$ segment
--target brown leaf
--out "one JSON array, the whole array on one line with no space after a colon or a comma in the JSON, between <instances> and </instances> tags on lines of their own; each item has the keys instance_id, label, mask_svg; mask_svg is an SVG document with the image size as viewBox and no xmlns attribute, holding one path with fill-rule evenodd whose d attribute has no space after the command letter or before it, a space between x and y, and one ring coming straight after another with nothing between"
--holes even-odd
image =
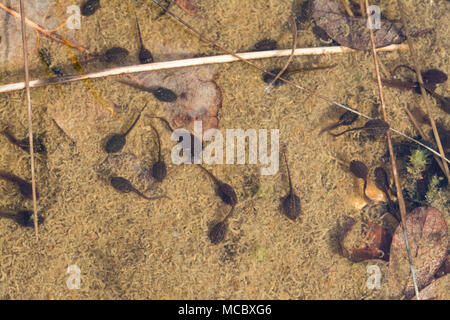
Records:
<instances>
[{"instance_id":1,"label":"brown leaf","mask_svg":"<svg viewBox=\"0 0 450 320\"><path fill-rule=\"evenodd\" d=\"M341 243L342 252L345 257L354 262L358 262L370 259L380 259L389 260L389 246L391 238L387 232L380 226L370 222L366 225L362 225L361 223L354 223L346 233Z\"/></svg>"},{"instance_id":2,"label":"brown leaf","mask_svg":"<svg viewBox=\"0 0 450 320\"><path fill-rule=\"evenodd\" d=\"M447 257L448 241L448 226L440 211L432 207L420 207L415 209L407 215L405 223L418 285L420 290L430 283L434 275ZM414 290L406 248L404 234L400 224L394 234L390 252L391 256L389 266L388 280L390 293L392 297L398 297L403 294L408 298L413 296Z\"/></svg>"},{"instance_id":3,"label":"brown leaf","mask_svg":"<svg viewBox=\"0 0 450 320\"><path fill-rule=\"evenodd\" d=\"M431 282L431 284L426 287L419 292L420 298L422 300L450 300L450 275L445 275L447 276L442 277ZM415 295L411 300L416 300Z\"/></svg>"},{"instance_id":4,"label":"brown leaf","mask_svg":"<svg viewBox=\"0 0 450 320\"><path fill-rule=\"evenodd\" d=\"M184 11L188 14L192 16L197 16L198 10L199 8L197 4L194 0L176 0L176 4Z\"/></svg>"},{"instance_id":5,"label":"brown leaf","mask_svg":"<svg viewBox=\"0 0 450 320\"><path fill-rule=\"evenodd\" d=\"M315 0L313 6L313 17L317 26L323 29L330 37L341 45L358 50L366 50L371 48L370 35L367 25L367 19L364 17L351 17L344 14L339 10L339 0ZM397 44L402 43L406 39L401 30L401 24L381 18L381 24L380 29L374 29L375 43L375 47L384 47L391 44Z\"/></svg>"}]
</instances>

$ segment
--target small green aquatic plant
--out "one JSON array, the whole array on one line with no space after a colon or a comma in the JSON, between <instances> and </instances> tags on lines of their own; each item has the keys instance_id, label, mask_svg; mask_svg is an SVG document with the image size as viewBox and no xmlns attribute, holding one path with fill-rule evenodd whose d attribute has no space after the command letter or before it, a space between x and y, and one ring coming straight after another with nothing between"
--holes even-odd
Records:
<instances>
[{"instance_id":1,"label":"small green aquatic plant","mask_svg":"<svg viewBox=\"0 0 450 320\"><path fill-rule=\"evenodd\" d=\"M406 181L407 183L406 187L407 191L411 198L416 198L416 188L418 180L422 179L422 173L426 168L428 161L428 152L423 149L416 149L411 152L411 154L408 159L408 162L406 167L407 173L407 177Z\"/></svg>"},{"instance_id":2,"label":"small green aquatic plant","mask_svg":"<svg viewBox=\"0 0 450 320\"><path fill-rule=\"evenodd\" d=\"M427 192L425 197L426 197L427 202L432 202L436 196L436 195L438 191L438 186L443 178L442 178L437 175L433 175L429 183L428 191Z\"/></svg>"},{"instance_id":3,"label":"small green aquatic plant","mask_svg":"<svg viewBox=\"0 0 450 320\"><path fill-rule=\"evenodd\" d=\"M257 245L255 248L253 253L256 259L260 262L264 261L268 256L268 253L266 248L260 245Z\"/></svg>"}]
</instances>

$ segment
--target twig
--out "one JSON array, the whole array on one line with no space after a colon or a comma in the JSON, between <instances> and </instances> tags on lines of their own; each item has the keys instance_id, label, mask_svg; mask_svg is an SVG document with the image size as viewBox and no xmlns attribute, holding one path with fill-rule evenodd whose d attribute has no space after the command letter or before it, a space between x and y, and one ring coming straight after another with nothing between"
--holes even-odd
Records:
<instances>
[{"instance_id":1,"label":"twig","mask_svg":"<svg viewBox=\"0 0 450 320\"><path fill-rule=\"evenodd\" d=\"M290 55L287 61L284 66L278 73L276 76L265 89L267 93L270 91L273 85L278 79L286 70L288 67L294 56L295 51L297 42L297 26L294 15L292 13L291 17L291 21L292 35L293 36L292 43L292 50Z\"/></svg>"},{"instance_id":2,"label":"twig","mask_svg":"<svg viewBox=\"0 0 450 320\"><path fill-rule=\"evenodd\" d=\"M411 254L410 246L405 223L406 219L406 208L403 196L402 186L398 172L396 158L391 138L390 131L386 132L387 141L395 184L397 193L397 196L401 218L401 223L405 239L407 252L412 278L417 299L420 300L415 270ZM381 102L381 113L384 121L388 122L387 112L384 98L382 82L378 63L376 50L374 33L371 18L370 20L369 4L368 0L365 0L367 10L368 24L372 47L372 51L377 79L380 100Z\"/></svg>"},{"instance_id":3,"label":"twig","mask_svg":"<svg viewBox=\"0 0 450 320\"><path fill-rule=\"evenodd\" d=\"M341 0L341 2L345 9L347 13L350 17L354 17L354 15L349 6L347 2L347 0Z\"/></svg>"},{"instance_id":4,"label":"twig","mask_svg":"<svg viewBox=\"0 0 450 320\"><path fill-rule=\"evenodd\" d=\"M81 75L74 75L55 78L34 80L30 81L30 88L45 86L51 84L59 84L78 81L88 79L92 79L125 74L188 67L192 67L204 65L228 63L237 61L263 59L278 57L285 57L291 55L291 49L279 50L252 52L234 54L195 58L153 63L150 64L127 66L98 71ZM324 55L331 54L340 54L357 52L356 50L340 46L332 47L299 48L294 51L294 56ZM18 83L8 84L0 86L0 93L5 92L9 92L21 90L25 88L24 81ZM407 49L407 45L391 45L386 47L377 49L378 52L384 52ZM280 78L279 80L284 81Z\"/></svg>"},{"instance_id":5,"label":"twig","mask_svg":"<svg viewBox=\"0 0 450 320\"><path fill-rule=\"evenodd\" d=\"M439 134L437 130L436 124L432 116L430 111L430 107L429 98L425 89L421 72L416 53L411 39L409 27L407 24L402 0L398 0L399 12L400 10L402 24L405 29L407 40L414 66L420 86L421 92L426 110L428 116L432 127L433 132L439 151L441 155L445 156L445 152L443 148ZM450 179L450 174L448 164L444 162L444 171L446 176L449 181Z\"/></svg>"},{"instance_id":6,"label":"twig","mask_svg":"<svg viewBox=\"0 0 450 320\"><path fill-rule=\"evenodd\" d=\"M34 216L34 225L36 240L37 242L39 239L38 226L37 205L36 188L35 173L34 152L34 148L32 126L32 112L30 92L29 81L28 56L28 49L27 45L26 32L25 17L26 15L23 0L20 0L20 6L21 28L22 36L23 52L23 56L25 75L25 82L28 117L29 141L30 147L31 165L32 187L33 208Z\"/></svg>"},{"instance_id":7,"label":"twig","mask_svg":"<svg viewBox=\"0 0 450 320\"><path fill-rule=\"evenodd\" d=\"M34 22L26 18L25 19L25 23L37 31L41 33L45 36L53 40L63 44L74 48L82 52L87 52L87 49L83 47L77 45L68 40L53 32L51 32L45 29ZM7 6L0 2L0 9L2 9L6 11L6 12L19 19L21 19L21 15Z\"/></svg>"}]
</instances>

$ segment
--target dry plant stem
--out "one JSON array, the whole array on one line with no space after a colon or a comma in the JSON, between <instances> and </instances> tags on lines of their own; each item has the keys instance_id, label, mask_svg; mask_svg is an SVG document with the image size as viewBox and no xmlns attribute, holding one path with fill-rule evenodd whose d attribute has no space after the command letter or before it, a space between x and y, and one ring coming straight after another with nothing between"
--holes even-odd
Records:
<instances>
[{"instance_id":1,"label":"dry plant stem","mask_svg":"<svg viewBox=\"0 0 450 320\"><path fill-rule=\"evenodd\" d=\"M410 268L412 278L417 299L420 300L419 291L416 277L407 232L405 224L406 218L406 208L402 190L402 186L398 172L397 164L390 133L388 130L386 133L388 147L397 194L397 196L401 218L401 223L404 235ZM368 0L365 0L366 10L372 48L372 51L374 62L381 104L381 111L382 117L385 122L388 122L386 107L384 98L383 89L380 73L377 57L374 33L372 26L372 22L370 18L370 12L368 12L369 4Z\"/></svg>"},{"instance_id":2,"label":"dry plant stem","mask_svg":"<svg viewBox=\"0 0 450 320\"><path fill-rule=\"evenodd\" d=\"M87 52L87 49L83 47L77 45L63 38L59 35L53 32L51 32L43 28L34 22L29 20L30 19L25 18L25 23L37 31L41 33L45 36L55 41L74 48L82 52ZM15 11L5 5L1 2L0 3L0 8L4 10L13 16L19 19L21 19L21 15Z\"/></svg>"},{"instance_id":3,"label":"dry plant stem","mask_svg":"<svg viewBox=\"0 0 450 320\"><path fill-rule=\"evenodd\" d=\"M26 34L25 15L24 0L20 0L21 32L22 30L23 56L25 75L25 79L26 95L28 114L29 140L30 147L31 165L32 187L33 206L34 220L34 225L36 240L37 241L39 240L38 225L37 207L36 188L35 173L34 152L33 138L32 125L32 113L30 92L29 81L28 56L28 52Z\"/></svg>"},{"instance_id":4,"label":"dry plant stem","mask_svg":"<svg viewBox=\"0 0 450 320\"><path fill-rule=\"evenodd\" d=\"M402 0L398 0L399 12L400 10L402 24L405 29L407 40L411 55L414 65L413 65L416 72L422 95L427 114L430 120L433 132L439 151L442 156L445 156L445 154L438 131L437 130L436 123L431 115L429 98L425 89L421 72L417 57L410 35L410 31L406 21L405 12ZM446 176L448 180L450 180L450 176L448 164L444 162L444 171Z\"/></svg>"},{"instance_id":5,"label":"dry plant stem","mask_svg":"<svg viewBox=\"0 0 450 320\"><path fill-rule=\"evenodd\" d=\"M285 50L280 50L253 52L205 57L170 61L160 62L142 65L143 64L108 69L90 73L46 79L33 80L29 82L31 88L44 86L52 84L59 84L78 81L133 73L189 67L213 64L218 64L234 62L239 60L248 62L250 60L289 56L291 52L290 48ZM294 56L324 55L329 54L336 54L353 53L358 51L346 47L337 46L333 47L299 48L295 50ZM5 92L9 92L21 90L25 88L24 81L18 83L8 84L0 86L0 93ZM377 49L378 52L385 52L399 50L406 50L408 46L402 45L389 45L391 46ZM286 82L282 77L278 80ZM263 71L262 68L257 67L258 69Z\"/></svg>"},{"instance_id":6,"label":"dry plant stem","mask_svg":"<svg viewBox=\"0 0 450 320\"><path fill-rule=\"evenodd\" d=\"M365 17L367 16L366 13L365 7L364 0L359 0L360 9L361 13L362 16Z\"/></svg>"},{"instance_id":7,"label":"dry plant stem","mask_svg":"<svg viewBox=\"0 0 450 320\"><path fill-rule=\"evenodd\" d=\"M423 137L429 140L429 136L425 134L420 125L414 116L410 111L407 105L405 103L404 107L405 111L416 129L419 134ZM434 154L433 155L433 156L441 169L445 174L445 170L440 158Z\"/></svg>"},{"instance_id":8,"label":"dry plant stem","mask_svg":"<svg viewBox=\"0 0 450 320\"><path fill-rule=\"evenodd\" d=\"M292 37L293 35L292 46L292 50L290 55L286 63L282 69L280 70L276 76L270 83L266 88L266 92L269 92L273 85L285 71L288 67L294 56L296 46L297 42L297 26L294 15L291 15Z\"/></svg>"},{"instance_id":9,"label":"dry plant stem","mask_svg":"<svg viewBox=\"0 0 450 320\"><path fill-rule=\"evenodd\" d=\"M344 6L345 10L349 16L353 17L354 15L349 6L347 1L349 0L341 0L342 5Z\"/></svg>"}]
</instances>

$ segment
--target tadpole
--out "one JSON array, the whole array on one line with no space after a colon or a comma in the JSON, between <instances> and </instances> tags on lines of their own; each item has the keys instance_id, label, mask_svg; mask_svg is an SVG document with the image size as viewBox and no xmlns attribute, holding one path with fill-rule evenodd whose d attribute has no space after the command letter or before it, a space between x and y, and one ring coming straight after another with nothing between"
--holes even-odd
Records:
<instances>
[{"instance_id":1,"label":"tadpole","mask_svg":"<svg viewBox=\"0 0 450 320\"><path fill-rule=\"evenodd\" d=\"M266 38L256 43L251 51L265 51L276 50L278 46L276 40Z\"/></svg>"},{"instance_id":2,"label":"tadpole","mask_svg":"<svg viewBox=\"0 0 450 320\"><path fill-rule=\"evenodd\" d=\"M223 202L230 205L234 207L237 203L238 201L237 196L234 190L230 185L223 182L218 179L209 171L201 165L198 166L203 170L209 175L216 185L217 187L216 191L217 195L221 198Z\"/></svg>"},{"instance_id":3,"label":"tadpole","mask_svg":"<svg viewBox=\"0 0 450 320\"><path fill-rule=\"evenodd\" d=\"M351 131L362 130L363 130L367 133L373 136L378 136L386 134L390 127L389 126L384 120L378 119L374 119L366 122L364 126L348 129L340 133L336 134L329 132L331 136L337 137Z\"/></svg>"},{"instance_id":4,"label":"tadpole","mask_svg":"<svg viewBox=\"0 0 450 320\"><path fill-rule=\"evenodd\" d=\"M167 88L161 87L146 87L137 83L130 81L123 80L119 80L117 81L121 83L132 87L140 90L152 93L157 100L164 102L172 102L176 100L177 99L177 95L171 90Z\"/></svg>"},{"instance_id":5,"label":"tadpole","mask_svg":"<svg viewBox=\"0 0 450 320\"><path fill-rule=\"evenodd\" d=\"M329 131L339 127L341 126L345 126L350 125L357 120L358 116L359 115L355 113L350 111L345 111L340 117L338 121L324 128L319 132L319 136L325 132L329 132Z\"/></svg>"},{"instance_id":6,"label":"tadpole","mask_svg":"<svg viewBox=\"0 0 450 320\"><path fill-rule=\"evenodd\" d=\"M25 198L29 199L33 199L32 190L32 184L26 181L11 173L4 171L0 170L0 179L14 183L18 186L21 193ZM39 197L37 191L36 192L36 198L38 199Z\"/></svg>"},{"instance_id":7,"label":"tadpole","mask_svg":"<svg viewBox=\"0 0 450 320\"><path fill-rule=\"evenodd\" d=\"M152 175L158 182L162 182L166 176L167 172L166 165L161 156L161 142L159 134L155 127L152 125L150 125L153 130L155 133L157 138L158 148L158 160L154 164L152 167Z\"/></svg>"},{"instance_id":8,"label":"tadpole","mask_svg":"<svg viewBox=\"0 0 450 320\"><path fill-rule=\"evenodd\" d=\"M388 207L391 214L391 215L399 221L401 219L398 214L396 209L395 204L392 200L389 193L389 190L391 190L388 173L386 171L383 167L378 167L374 170L375 180L375 184L377 187L379 189L384 193L387 199L388 203Z\"/></svg>"},{"instance_id":9,"label":"tadpole","mask_svg":"<svg viewBox=\"0 0 450 320\"><path fill-rule=\"evenodd\" d=\"M131 131L134 128L141 116L141 112L140 112L135 120L126 132L122 134L115 134L109 138L105 146L105 151L108 153L115 153L121 151L126 143L126 137Z\"/></svg>"},{"instance_id":10,"label":"tadpole","mask_svg":"<svg viewBox=\"0 0 450 320\"><path fill-rule=\"evenodd\" d=\"M123 62L124 60L129 54L128 50L121 47L114 47L105 51L104 55L103 53L103 58L105 62L118 64Z\"/></svg>"},{"instance_id":11,"label":"tadpole","mask_svg":"<svg viewBox=\"0 0 450 320\"><path fill-rule=\"evenodd\" d=\"M280 77L285 78L283 79L289 80L291 75L302 72L312 71L326 69L333 68L337 65L330 65L330 66L308 67L289 70L285 70L281 75ZM270 84L274 80L276 75L283 69L280 68L275 68L268 71L271 73L263 73L263 81L266 83ZM281 81L283 80L278 79L273 83L273 86L277 87L285 82Z\"/></svg>"},{"instance_id":12,"label":"tadpole","mask_svg":"<svg viewBox=\"0 0 450 320\"><path fill-rule=\"evenodd\" d=\"M349 168L353 175L356 177L364 180L363 193L364 198L368 203L372 203L372 201L366 194L368 172L368 168L367 167L363 162L355 160L352 160L350 163Z\"/></svg>"},{"instance_id":13,"label":"tadpole","mask_svg":"<svg viewBox=\"0 0 450 320\"><path fill-rule=\"evenodd\" d=\"M194 163L194 159L196 159L200 157L201 150L203 150L203 144L201 140L191 133L189 133L190 135L190 146L187 151L189 152L191 159L192 163ZM166 119L161 117L148 115L148 117L153 118L155 118L161 120L167 127L171 132L174 132L174 130ZM183 140L183 136L179 136L178 143L181 143ZM196 152L195 145L199 145L202 147Z\"/></svg>"},{"instance_id":14,"label":"tadpole","mask_svg":"<svg viewBox=\"0 0 450 320\"><path fill-rule=\"evenodd\" d=\"M34 215L32 211L24 210L22 210L15 213L0 212L0 217L8 218L13 220L21 226L24 227L33 227L34 225ZM38 225L40 225L44 222L44 218L40 215L38 215Z\"/></svg>"},{"instance_id":15,"label":"tadpole","mask_svg":"<svg viewBox=\"0 0 450 320\"><path fill-rule=\"evenodd\" d=\"M142 192L138 191L131 183L130 181L122 177L110 177L110 182L113 188L122 193L128 193L132 192L143 198L147 200L155 200L163 198L168 198L168 197L164 195L160 196L150 197L145 196Z\"/></svg>"},{"instance_id":16,"label":"tadpole","mask_svg":"<svg viewBox=\"0 0 450 320\"><path fill-rule=\"evenodd\" d=\"M145 64L153 62L153 57L151 53L144 45L142 38L141 31L138 19L136 13L135 11L135 13L136 23L138 32L138 36L140 44L140 51L138 56L141 64Z\"/></svg>"},{"instance_id":17,"label":"tadpole","mask_svg":"<svg viewBox=\"0 0 450 320\"><path fill-rule=\"evenodd\" d=\"M299 197L295 194L293 188L288 164L286 155L287 154L283 153L287 170L288 177L289 183L289 193L283 198L282 199L282 203L283 213L290 219L295 221L298 216L300 215L301 211L301 206Z\"/></svg>"},{"instance_id":18,"label":"tadpole","mask_svg":"<svg viewBox=\"0 0 450 320\"><path fill-rule=\"evenodd\" d=\"M100 1L98 0L87 0L81 7L81 14L84 16L89 16L94 14L100 7Z\"/></svg>"},{"instance_id":19,"label":"tadpole","mask_svg":"<svg viewBox=\"0 0 450 320\"><path fill-rule=\"evenodd\" d=\"M235 207L233 205L230 210L226 217L224 219L213 226L209 233L209 238L212 244L217 244L224 240L226 233L228 229L228 220L232 215L234 212Z\"/></svg>"},{"instance_id":20,"label":"tadpole","mask_svg":"<svg viewBox=\"0 0 450 320\"><path fill-rule=\"evenodd\" d=\"M8 129L4 129L0 134L2 134L13 144L19 147L24 151L29 153L30 149L29 140L28 138L20 139L18 140ZM39 153L41 154L46 152L46 149L40 136L34 136L33 139L33 149L35 153Z\"/></svg>"}]
</instances>

